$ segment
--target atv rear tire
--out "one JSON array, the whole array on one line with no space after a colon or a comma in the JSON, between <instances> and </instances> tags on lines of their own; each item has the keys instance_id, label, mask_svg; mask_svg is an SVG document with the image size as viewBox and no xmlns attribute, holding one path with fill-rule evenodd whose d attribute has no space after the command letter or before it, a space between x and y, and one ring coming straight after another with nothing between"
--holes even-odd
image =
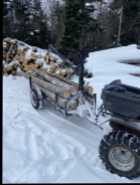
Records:
<instances>
[{"instance_id":1,"label":"atv rear tire","mask_svg":"<svg viewBox=\"0 0 140 185\"><path fill-rule=\"evenodd\" d=\"M100 157L105 165L106 169L113 173L117 174L120 176L126 177L130 179L138 177L140 174L140 137L125 130L119 129L113 131L109 134L105 136L104 137L101 142L100 144L99 151Z\"/></svg>"}]
</instances>

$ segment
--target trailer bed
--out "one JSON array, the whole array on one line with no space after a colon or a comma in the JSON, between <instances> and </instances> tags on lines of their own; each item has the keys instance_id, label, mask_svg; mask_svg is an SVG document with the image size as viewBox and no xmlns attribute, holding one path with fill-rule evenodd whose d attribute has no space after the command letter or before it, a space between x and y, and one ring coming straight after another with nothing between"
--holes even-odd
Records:
<instances>
[{"instance_id":1,"label":"trailer bed","mask_svg":"<svg viewBox=\"0 0 140 185\"><path fill-rule=\"evenodd\" d=\"M67 79L62 79L55 75L48 72L48 71L41 69L34 69L30 75L30 85L31 89L35 89L38 90L39 93L37 93L43 95L44 99L47 99L58 107L63 109L67 112L71 111L75 111L80 104L81 100L80 101L81 96L92 105L94 104L92 103L96 103L96 95L95 93L91 94L87 91L87 86L84 87L84 94L81 94L81 92L79 88L79 84Z\"/></svg>"}]
</instances>

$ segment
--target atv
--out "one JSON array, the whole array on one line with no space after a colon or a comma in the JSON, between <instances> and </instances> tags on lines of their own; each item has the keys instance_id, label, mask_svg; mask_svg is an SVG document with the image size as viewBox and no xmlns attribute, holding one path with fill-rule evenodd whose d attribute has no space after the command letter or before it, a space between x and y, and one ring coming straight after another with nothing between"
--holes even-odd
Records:
<instances>
[{"instance_id":1,"label":"atv","mask_svg":"<svg viewBox=\"0 0 140 185\"><path fill-rule=\"evenodd\" d=\"M109 121L112 131L101 140L99 148L99 153L100 157L104 164L107 170L120 176L126 177L130 179L136 178L136 177L140 176L140 89L135 87L130 86L123 84L120 80L116 80L104 87L101 97L103 101L103 109L104 115L110 115Z\"/></svg>"}]
</instances>

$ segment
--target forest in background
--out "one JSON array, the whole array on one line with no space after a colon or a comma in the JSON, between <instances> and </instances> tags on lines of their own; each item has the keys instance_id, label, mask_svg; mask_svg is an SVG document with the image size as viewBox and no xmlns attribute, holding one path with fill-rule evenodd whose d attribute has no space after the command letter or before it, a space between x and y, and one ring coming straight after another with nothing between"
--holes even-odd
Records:
<instances>
[{"instance_id":1,"label":"forest in background","mask_svg":"<svg viewBox=\"0 0 140 185\"><path fill-rule=\"evenodd\" d=\"M92 51L103 49L124 45L132 44L136 43L140 43L140 1L136 0L113 0L109 1L99 0L63 0L59 1L53 0L49 0L50 4L49 9L45 8L41 0L3 0L3 37L9 37L18 39L23 41L31 45L37 46L46 49L51 44L60 51L68 57L68 53L81 49L94 50Z\"/></svg>"}]
</instances>

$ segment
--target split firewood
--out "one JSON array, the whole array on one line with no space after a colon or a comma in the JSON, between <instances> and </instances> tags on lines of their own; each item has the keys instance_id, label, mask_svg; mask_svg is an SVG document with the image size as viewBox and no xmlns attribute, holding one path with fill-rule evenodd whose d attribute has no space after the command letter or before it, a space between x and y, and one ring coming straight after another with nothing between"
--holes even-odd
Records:
<instances>
[{"instance_id":1,"label":"split firewood","mask_svg":"<svg viewBox=\"0 0 140 185\"><path fill-rule=\"evenodd\" d=\"M4 66L3 71L3 75L8 75L7 72L7 70Z\"/></svg>"},{"instance_id":2,"label":"split firewood","mask_svg":"<svg viewBox=\"0 0 140 185\"><path fill-rule=\"evenodd\" d=\"M26 63L29 64L35 64L37 60L38 57L36 51L35 53L36 50L34 48L35 51L32 51L31 56L29 59L27 59Z\"/></svg>"},{"instance_id":3,"label":"split firewood","mask_svg":"<svg viewBox=\"0 0 140 185\"><path fill-rule=\"evenodd\" d=\"M7 49L7 44L4 40L3 43L3 60L6 61L6 57Z\"/></svg>"},{"instance_id":4,"label":"split firewood","mask_svg":"<svg viewBox=\"0 0 140 185\"><path fill-rule=\"evenodd\" d=\"M45 62L48 63L48 50L45 54L44 59Z\"/></svg>"},{"instance_id":5,"label":"split firewood","mask_svg":"<svg viewBox=\"0 0 140 185\"><path fill-rule=\"evenodd\" d=\"M42 66L42 64L23 64L22 66L22 70L25 72L32 71L34 69L40 69Z\"/></svg>"},{"instance_id":6,"label":"split firewood","mask_svg":"<svg viewBox=\"0 0 140 185\"><path fill-rule=\"evenodd\" d=\"M61 69L60 72L60 78L64 79L67 78L68 75L66 69Z\"/></svg>"},{"instance_id":7,"label":"split firewood","mask_svg":"<svg viewBox=\"0 0 140 185\"><path fill-rule=\"evenodd\" d=\"M23 48L19 51L21 51L19 54L19 58L20 58L19 62L21 63L25 63L23 64L27 63L27 60L26 53L28 49L29 48L24 47L26 48Z\"/></svg>"},{"instance_id":8,"label":"split firewood","mask_svg":"<svg viewBox=\"0 0 140 185\"><path fill-rule=\"evenodd\" d=\"M17 45L17 41L15 39L13 42L13 48L11 52L12 58L14 58L16 56L18 47Z\"/></svg>"},{"instance_id":9,"label":"split firewood","mask_svg":"<svg viewBox=\"0 0 140 185\"><path fill-rule=\"evenodd\" d=\"M52 64L54 61L51 55L49 55L48 58L48 64Z\"/></svg>"},{"instance_id":10,"label":"split firewood","mask_svg":"<svg viewBox=\"0 0 140 185\"><path fill-rule=\"evenodd\" d=\"M71 77L71 75L75 72L70 68L66 68L62 69L60 68L56 70L55 74L59 76L59 77L65 79L63 78L67 78L67 79Z\"/></svg>"},{"instance_id":11,"label":"split firewood","mask_svg":"<svg viewBox=\"0 0 140 185\"><path fill-rule=\"evenodd\" d=\"M88 83L84 85L84 88L85 92L89 94L89 95L93 95L94 91L93 87L90 87L92 86L88 84L90 83Z\"/></svg>"},{"instance_id":12,"label":"split firewood","mask_svg":"<svg viewBox=\"0 0 140 185\"><path fill-rule=\"evenodd\" d=\"M12 65L11 65L7 67L4 69L4 73L8 74L6 75L12 75L10 74L15 75L17 70L17 66L18 65L14 64Z\"/></svg>"},{"instance_id":13,"label":"split firewood","mask_svg":"<svg viewBox=\"0 0 140 185\"><path fill-rule=\"evenodd\" d=\"M23 49L24 48L18 48L17 51L17 53L15 57L15 60L19 61L20 65L22 62L20 59L21 53Z\"/></svg>"},{"instance_id":14,"label":"split firewood","mask_svg":"<svg viewBox=\"0 0 140 185\"><path fill-rule=\"evenodd\" d=\"M11 40L10 46L8 52L7 51L6 61L9 63L13 60L16 55L17 51L17 41L13 39L14 40Z\"/></svg>"},{"instance_id":15,"label":"split firewood","mask_svg":"<svg viewBox=\"0 0 140 185\"><path fill-rule=\"evenodd\" d=\"M22 72L26 72L24 69L24 65L22 64L21 63L20 68Z\"/></svg>"},{"instance_id":16,"label":"split firewood","mask_svg":"<svg viewBox=\"0 0 140 185\"><path fill-rule=\"evenodd\" d=\"M47 51L45 55L44 59L47 64L51 64L54 63L54 60L49 52Z\"/></svg>"},{"instance_id":17,"label":"split firewood","mask_svg":"<svg viewBox=\"0 0 140 185\"><path fill-rule=\"evenodd\" d=\"M31 64L35 64L35 61L37 61L32 58L28 58L30 59L26 59L26 64L30 65Z\"/></svg>"},{"instance_id":18,"label":"split firewood","mask_svg":"<svg viewBox=\"0 0 140 185\"><path fill-rule=\"evenodd\" d=\"M37 59L40 57L41 59L41 52L39 56L38 48L36 47L32 47L32 48L27 45L26 44L26 43L19 41L15 39L7 38L6 37L3 41L3 59L5 62L5 63L9 65L14 60L18 62L19 63L19 67L21 70L21 71L25 72L25 73L34 69L39 69L43 68L44 61L41 61ZM62 80L69 79L72 75L74 73L73 69L69 68L64 68L63 64L62 66L63 61L59 62L58 61L55 57L55 55L53 56L50 51L47 51L44 57L44 59L48 65L47 72L59 77ZM29 48L32 49L31 55L28 51ZM7 70L10 71L10 69ZM43 58L43 55L42 56ZM5 67L5 64L4 65Z\"/></svg>"},{"instance_id":19,"label":"split firewood","mask_svg":"<svg viewBox=\"0 0 140 185\"><path fill-rule=\"evenodd\" d=\"M47 71L50 73L55 73L58 68L59 68L59 64L54 63L49 66L51 67L48 67Z\"/></svg>"}]
</instances>

